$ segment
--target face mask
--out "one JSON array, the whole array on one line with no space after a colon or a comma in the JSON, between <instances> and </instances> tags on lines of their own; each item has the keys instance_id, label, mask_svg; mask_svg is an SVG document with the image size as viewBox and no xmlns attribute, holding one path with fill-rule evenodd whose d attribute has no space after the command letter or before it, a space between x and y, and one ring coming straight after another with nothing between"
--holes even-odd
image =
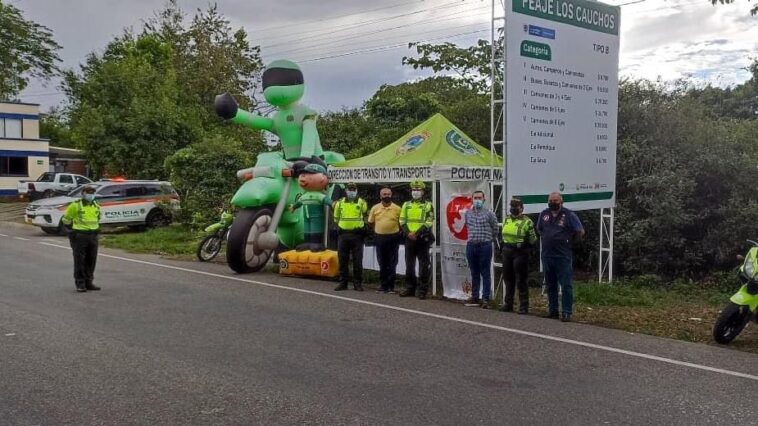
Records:
<instances>
[{"instance_id":1,"label":"face mask","mask_svg":"<svg viewBox=\"0 0 758 426\"><path fill-rule=\"evenodd\" d=\"M473 199L473 204L476 209L480 209L483 207L484 201L479 199L475 199L474 201Z\"/></svg>"},{"instance_id":2,"label":"face mask","mask_svg":"<svg viewBox=\"0 0 758 426\"><path fill-rule=\"evenodd\" d=\"M354 199L357 195L357 191L347 191L347 197L350 199Z\"/></svg>"},{"instance_id":3,"label":"face mask","mask_svg":"<svg viewBox=\"0 0 758 426\"><path fill-rule=\"evenodd\" d=\"M417 200L421 198L422 194L422 192L420 191L412 191L412 198Z\"/></svg>"},{"instance_id":4,"label":"face mask","mask_svg":"<svg viewBox=\"0 0 758 426\"><path fill-rule=\"evenodd\" d=\"M559 203L548 203L548 206L551 211L556 211L560 210L561 206L561 204Z\"/></svg>"},{"instance_id":5,"label":"face mask","mask_svg":"<svg viewBox=\"0 0 758 426\"><path fill-rule=\"evenodd\" d=\"M510 211L511 214L515 216L516 216L520 215L521 211L521 209L519 208L511 208Z\"/></svg>"},{"instance_id":6,"label":"face mask","mask_svg":"<svg viewBox=\"0 0 758 426\"><path fill-rule=\"evenodd\" d=\"M83 199L89 202L90 202L94 201L95 197L95 195L93 194L84 194L83 197Z\"/></svg>"},{"instance_id":7,"label":"face mask","mask_svg":"<svg viewBox=\"0 0 758 426\"><path fill-rule=\"evenodd\" d=\"M392 199L391 197L382 197L381 200L383 203L387 204L391 203Z\"/></svg>"}]
</instances>

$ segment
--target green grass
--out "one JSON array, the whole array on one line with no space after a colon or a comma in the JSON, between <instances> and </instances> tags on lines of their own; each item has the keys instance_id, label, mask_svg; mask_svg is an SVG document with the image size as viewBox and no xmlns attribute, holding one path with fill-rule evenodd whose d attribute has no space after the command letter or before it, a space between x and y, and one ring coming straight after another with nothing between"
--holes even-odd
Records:
<instances>
[{"instance_id":1,"label":"green grass","mask_svg":"<svg viewBox=\"0 0 758 426\"><path fill-rule=\"evenodd\" d=\"M154 254L182 257L196 254L197 245L204 234L195 232L187 227L179 225L170 225L172 226L150 229L144 232L118 231L101 235L101 244L110 248L120 249L135 253Z\"/></svg>"}]
</instances>

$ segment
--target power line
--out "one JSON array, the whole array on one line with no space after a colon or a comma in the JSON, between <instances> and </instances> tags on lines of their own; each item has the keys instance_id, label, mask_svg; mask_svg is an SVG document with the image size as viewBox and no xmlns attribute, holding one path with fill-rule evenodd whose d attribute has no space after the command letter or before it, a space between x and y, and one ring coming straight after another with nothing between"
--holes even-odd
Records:
<instances>
[{"instance_id":1,"label":"power line","mask_svg":"<svg viewBox=\"0 0 758 426\"><path fill-rule=\"evenodd\" d=\"M299 60L300 63L304 63L318 61L328 59L350 56L357 54L368 53L394 49L407 46L407 42L398 44L385 46L369 49L352 51L339 54L309 59ZM427 42L442 39L452 39L464 36L490 31L490 29L484 29L480 30L432 38L418 41L419 42Z\"/></svg>"},{"instance_id":2,"label":"power line","mask_svg":"<svg viewBox=\"0 0 758 426\"><path fill-rule=\"evenodd\" d=\"M457 30L480 26L489 23L484 21L465 25L442 29L438 29L415 34L408 34L391 39L377 40L371 40L375 42L382 41L378 46L371 46L366 43L353 44L349 43L343 45L325 46L321 49L306 49L302 51L300 56L306 55L306 56L315 54L322 55L326 55L348 51L355 49L364 49L385 46L389 44L393 45L398 43L408 44L407 40L410 38L420 36L426 34L431 34L438 33L442 31ZM444 37L444 33L440 36ZM294 55L296 58L298 55Z\"/></svg>"},{"instance_id":3,"label":"power line","mask_svg":"<svg viewBox=\"0 0 758 426\"><path fill-rule=\"evenodd\" d=\"M423 2L426 0L418 0L414 2L405 2L360 12L356 12L332 17L328 18L325 18L293 24L300 27L333 20L344 18L346 17L371 13L378 11L390 9L408 5L410 3L414 3ZM266 31L278 29L282 28L278 26L272 26L261 29L254 31Z\"/></svg>"},{"instance_id":4,"label":"power line","mask_svg":"<svg viewBox=\"0 0 758 426\"><path fill-rule=\"evenodd\" d=\"M268 48L275 47L300 41L304 41L322 38L324 36L337 33L351 29L360 28L377 23L408 17L433 10L437 10L457 7L462 5L461 0L457 0L432 8L423 9L416 11L402 14L373 20L347 24L340 29L326 31L320 34L311 35L291 40L287 40L272 44L266 45L262 45L261 48ZM303 32L296 34L292 34L295 36L302 36Z\"/></svg>"},{"instance_id":5,"label":"power line","mask_svg":"<svg viewBox=\"0 0 758 426\"><path fill-rule=\"evenodd\" d=\"M360 33L350 37L351 41L346 45L352 45L363 42L356 42L355 39L392 31L417 25L422 25L433 24L453 20L459 20L465 18L471 18L478 17L482 13L474 13L476 14L464 16L454 16L443 19L435 20L417 24L415 23L407 24L368 32L364 33ZM342 40L344 37L334 39L326 40L313 45L305 45L292 49L270 53L268 53L268 56L280 56L284 54L289 54L320 47L327 45L330 47L345 46L345 44L335 46L327 44L332 40ZM444 28L425 32L406 35L410 36L449 29L451 28Z\"/></svg>"}]
</instances>

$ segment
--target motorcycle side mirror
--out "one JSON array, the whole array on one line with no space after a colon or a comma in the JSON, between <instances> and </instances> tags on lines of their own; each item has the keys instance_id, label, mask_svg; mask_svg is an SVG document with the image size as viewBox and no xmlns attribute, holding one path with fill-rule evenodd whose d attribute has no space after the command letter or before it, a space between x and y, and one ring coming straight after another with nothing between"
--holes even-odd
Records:
<instances>
[{"instance_id":1,"label":"motorcycle side mirror","mask_svg":"<svg viewBox=\"0 0 758 426\"><path fill-rule=\"evenodd\" d=\"M737 260L742 261L744 261L745 257L743 255L739 254L736 256Z\"/></svg>"}]
</instances>

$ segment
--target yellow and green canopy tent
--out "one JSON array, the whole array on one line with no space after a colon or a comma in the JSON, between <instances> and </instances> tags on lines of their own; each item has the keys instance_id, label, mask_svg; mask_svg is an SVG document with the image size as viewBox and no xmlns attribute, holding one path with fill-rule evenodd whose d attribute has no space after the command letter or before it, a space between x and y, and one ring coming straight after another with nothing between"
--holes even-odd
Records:
<instances>
[{"instance_id":1,"label":"yellow and green canopy tent","mask_svg":"<svg viewBox=\"0 0 758 426\"><path fill-rule=\"evenodd\" d=\"M501 156L492 154L490 150L479 145L443 116L437 113L394 142L375 152L366 156L348 160L330 167L329 172L331 182L375 183L380 182L406 182L417 179L427 181L450 180L476 180L497 181L502 180L503 161Z\"/></svg>"}]
</instances>

